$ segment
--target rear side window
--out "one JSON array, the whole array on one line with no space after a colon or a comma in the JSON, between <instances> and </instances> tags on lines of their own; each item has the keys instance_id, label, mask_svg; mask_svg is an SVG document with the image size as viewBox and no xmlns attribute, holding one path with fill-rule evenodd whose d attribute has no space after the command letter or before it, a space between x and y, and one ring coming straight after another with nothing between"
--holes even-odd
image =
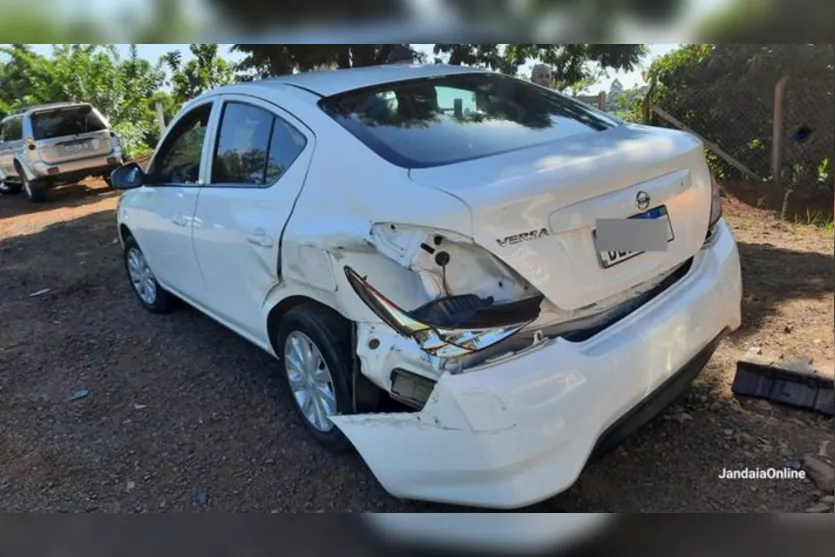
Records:
<instances>
[{"instance_id":1,"label":"rear side window","mask_svg":"<svg viewBox=\"0 0 835 557\"><path fill-rule=\"evenodd\" d=\"M0 136L0 140L5 141L17 141L22 139L22 118L14 118L5 122L2 126L2 131Z\"/></svg>"},{"instance_id":2,"label":"rear side window","mask_svg":"<svg viewBox=\"0 0 835 557\"><path fill-rule=\"evenodd\" d=\"M320 106L352 134L388 161L407 168L438 166L493 155L579 135L595 133L617 126L618 122L578 102L541 87L497 73L473 73L392 83L343 93L320 101Z\"/></svg>"},{"instance_id":3,"label":"rear side window","mask_svg":"<svg viewBox=\"0 0 835 557\"><path fill-rule=\"evenodd\" d=\"M212 184L235 185L266 187L276 182L303 150L306 144L305 137L287 122L268 111L245 103L229 102L224 107L213 163Z\"/></svg>"},{"instance_id":4,"label":"rear side window","mask_svg":"<svg viewBox=\"0 0 835 557\"><path fill-rule=\"evenodd\" d=\"M31 120L34 139L43 140L105 130L105 124L92 110L90 106L83 106L64 109L32 113Z\"/></svg>"}]
</instances>

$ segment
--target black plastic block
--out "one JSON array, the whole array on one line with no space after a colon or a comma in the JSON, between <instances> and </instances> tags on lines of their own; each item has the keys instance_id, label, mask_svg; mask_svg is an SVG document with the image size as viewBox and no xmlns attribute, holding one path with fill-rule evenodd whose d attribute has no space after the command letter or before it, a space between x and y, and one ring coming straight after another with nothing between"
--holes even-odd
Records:
<instances>
[{"instance_id":1,"label":"black plastic block","mask_svg":"<svg viewBox=\"0 0 835 557\"><path fill-rule=\"evenodd\" d=\"M777 403L810 410L831 416L835 415L835 382L832 377L819 373L809 362L801 359L783 360L769 360L750 353L738 361L736 374L732 387L733 392L737 395L761 398Z\"/></svg>"}]
</instances>

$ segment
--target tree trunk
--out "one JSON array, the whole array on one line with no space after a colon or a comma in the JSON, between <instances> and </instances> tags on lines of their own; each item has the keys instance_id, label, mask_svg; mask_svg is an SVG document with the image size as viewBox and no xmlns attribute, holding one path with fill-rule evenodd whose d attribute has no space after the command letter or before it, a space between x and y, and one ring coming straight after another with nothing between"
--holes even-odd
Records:
<instances>
[{"instance_id":1,"label":"tree trunk","mask_svg":"<svg viewBox=\"0 0 835 557\"><path fill-rule=\"evenodd\" d=\"M337 58L338 67L341 69L346 69L351 67L351 50L349 46L346 45L342 48L340 48Z\"/></svg>"},{"instance_id":2,"label":"tree trunk","mask_svg":"<svg viewBox=\"0 0 835 557\"><path fill-rule=\"evenodd\" d=\"M376 59L376 64L381 64L385 63L395 46L394 44L382 44L377 52Z\"/></svg>"},{"instance_id":3,"label":"tree trunk","mask_svg":"<svg viewBox=\"0 0 835 557\"><path fill-rule=\"evenodd\" d=\"M370 66L375 64L374 48L374 44L356 44L351 46L352 67Z\"/></svg>"}]
</instances>

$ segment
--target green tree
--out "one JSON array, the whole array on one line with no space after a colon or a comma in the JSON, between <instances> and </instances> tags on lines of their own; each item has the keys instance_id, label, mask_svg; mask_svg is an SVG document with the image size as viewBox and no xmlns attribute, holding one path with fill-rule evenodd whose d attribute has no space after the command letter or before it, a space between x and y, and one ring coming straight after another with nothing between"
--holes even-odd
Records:
<instances>
[{"instance_id":1,"label":"green tree","mask_svg":"<svg viewBox=\"0 0 835 557\"><path fill-rule=\"evenodd\" d=\"M433 49L437 59L446 58L450 64L485 67L515 76L520 66L529 61L539 61L552 66L556 84L561 90L590 77L599 70L608 68L632 70L646 52L646 45L526 44L509 44L504 47L497 44L436 44ZM340 45L236 44L232 49L247 55L239 67L246 77L264 77L308 70L323 66L346 68L384 63L394 44Z\"/></svg>"},{"instance_id":2,"label":"green tree","mask_svg":"<svg viewBox=\"0 0 835 557\"><path fill-rule=\"evenodd\" d=\"M32 79L28 72L29 66L36 53L26 44L14 44L10 47L0 49L0 118L12 112L19 99L28 94L32 85Z\"/></svg>"},{"instance_id":3,"label":"green tree","mask_svg":"<svg viewBox=\"0 0 835 557\"><path fill-rule=\"evenodd\" d=\"M383 63L395 45L390 44L260 44L235 44L232 50L246 54L246 58L237 65L243 79L282 75L324 67L347 68L365 66Z\"/></svg>"},{"instance_id":4,"label":"green tree","mask_svg":"<svg viewBox=\"0 0 835 557\"><path fill-rule=\"evenodd\" d=\"M38 55L23 44L0 49L9 60L0 68L0 80L3 84L2 110L10 113L31 105L65 101L88 102L100 110L117 131L129 156L146 153L158 137L158 129L154 124L154 112L150 100L166 78L160 62L155 65L139 57L135 44L131 46L128 57L122 60L114 45L96 45L63 44L54 46L51 56Z\"/></svg>"},{"instance_id":5,"label":"green tree","mask_svg":"<svg viewBox=\"0 0 835 557\"><path fill-rule=\"evenodd\" d=\"M173 98L175 102L181 104L213 88L235 82L235 67L219 56L219 46L215 44L190 44L190 50L194 57L183 65L180 51L173 51L167 54L164 58L172 73L171 81Z\"/></svg>"}]
</instances>

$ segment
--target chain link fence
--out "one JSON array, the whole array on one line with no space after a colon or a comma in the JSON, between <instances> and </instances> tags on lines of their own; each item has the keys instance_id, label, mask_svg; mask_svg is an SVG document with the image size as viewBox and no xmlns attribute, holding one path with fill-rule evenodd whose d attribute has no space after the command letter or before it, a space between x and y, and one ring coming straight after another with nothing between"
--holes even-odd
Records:
<instances>
[{"instance_id":1,"label":"chain link fence","mask_svg":"<svg viewBox=\"0 0 835 557\"><path fill-rule=\"evenodd\" d=\"M782 104L782 122L779 132L782 136L782 148L775 161L779 169L779 184L791 190L819 190L823 193L835 192L835 175L832 171L832 165L835 160L835 100L833 94L835 83L828 79L806 79L788 78L784 86Z\"/></svg>"},{"instance_id":2,"label":"chain link fence","mask_svg":"<svg viewBox=\"0 0 835 557\"><path fill-rule=\"evenodd\" d=\"M713 49L707 63L692 51L687 52L695 61L679 58L670 67L662 68L647 94L631 110L633 118L652 125L681 129L695 133L704 140L709 165L716 176L724 181L743 182L755 188L758 199L769 199L768 204L786 215L790 195L800 204L814 199L816 208L832 207L835 200L835 174L831 171L835 157L835 83L830 65L822 72L820 61L800 55L775 62L767 56L749 55L760 47L749 45L722 45ZM832 215L833 208L825 210Z\"/></svg>"},{"instance_id":3,"label":"chain link fence","mask_svg":"<svg viewBox=\"0 0 835 557\"><path fill-rule=\"evenodd\" d=\"M692 131L706 140L708 161L714 173L720 178L746 180L769 181L771 176L771 156L773 145L774 83L769 87L758 84L740 83L730 87L724 82L690 85L685 94L668 94L649 97L651 124Z\"/></svg>"}]
</instances>

